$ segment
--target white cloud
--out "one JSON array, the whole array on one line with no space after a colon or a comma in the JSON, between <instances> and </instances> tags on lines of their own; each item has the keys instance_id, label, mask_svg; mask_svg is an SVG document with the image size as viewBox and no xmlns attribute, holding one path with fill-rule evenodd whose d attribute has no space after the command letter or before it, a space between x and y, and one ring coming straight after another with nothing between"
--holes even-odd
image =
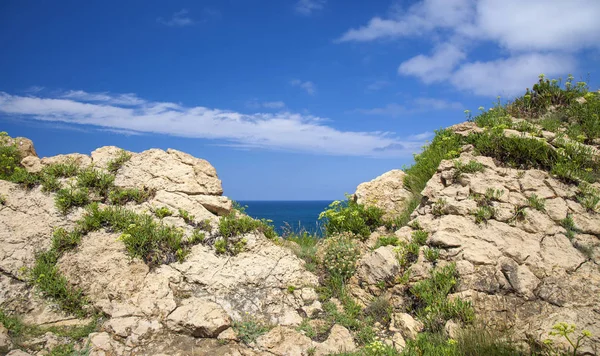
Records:
<instances>
[{"instance_id":1,"label":"white cloud","mask_svg":"<svg viewBox=\"0 0 600 356\"><path fill-rule=\"evenodd\" d=\"M111 95L105 92L103 93L89 93L79 90L75 91L71 90L60 95L60 97L70 99L74 99L85 102L104 102L112 104L121 105L136 105L143 104L145 101L139 98L135 94L129 93L125 94Z\"/></svg>"},{"instance_id":2,"label":"white cloud","mask_svg":"<svg viewBox=\"0 0 600 356\"><path fill-rule=\"evenodd\" d=\"M367 109L357 109L354 111L362 114L369 115L386 116L395 117L407 114L410 112L405 106L398 104L392 103L382 107L373 108Z\"/></svg>"},{"instance_id":3,"label":"white cloud","mask_svg":"<svg viewBox=\"0 0 600 356\"><path fill-rule=\"evenodd\" d=\"M418 76L424 83L431 83L447 79L458 64L465 59L466 55L462 50L451 44L444 44L436 47L432 56L418 55L402 63L398 69L398 74Z\"/></svg>"},{"instance_id":4,"label":"white cloud","mask_svg":"<svg viewBox=\"0 0 600 356\"><path fill-rule=\"evenodd\" d=\"M299 87L303 89L310 95L315 95L316 93L316 86L313 82L309 81L303 81L296 79L294 79L289 83L293 86Z\"/></svg>"},{"instance_id":5,"label":"white cloud","mask_svg":"<svg viewBox=\"0 0 600 356\"><path fill-rule=\"evenodd\" d=\"M420 54L401 63L397 72L402 75L414 76L426 83L446 81L458 88L467 90L480 95L514 94L521 93L542 71L547 75L564 75L577 69L576 52L588 49L600 49L600 1L594 0L501 0L422 0L407 8L396 6L384 17L374 17L361 27L348 30L339 38L339 42L354 41L363 42L384 39L410 38L431 39L434 47L431 55ZM480 44L495 45L501 54L484 62L476 61L468 56L468 50Z\"/></svg>"},{"instance_id":6,"label":"white cloud","mask_svg":"<svg viewBox=\"0 0 600 356\"><path fill-rule=\"evenodd\" d=\"M419 139L402 139L389 132L365 132L343 131L327 125L326 119L291 112L243 114L231 111L201 107L187 107L173 103L143 101L136 105L116 104L115 99L121 96L102 93L106 100L86 101L75 97L67 98L58 98L35 96L21 96L0 92L0 113L16 118L73 124L92 125L115 132L138 133L156 133L176 136L220 140L220 144L232 145L239 147L294 151L333 155L379 157L406 157L419 150L423 141ZM99 98L96 94L81 92L80 96Z\"/></svg>"},{"instance_id":7,"label":"white cloud","mask_svg":"<svg viewBox=\"0 0 600 356\"><path fill-rule=\"evenodd\" d=\"M173 27L182 27L194 25L194 21L188 16L189 12L186 8L179 11L174 13L170 18L166 19L159 17L156 21L162 24Z\"/></svg>"},{"instance_id":8,"label":"white cloud","mask_svg":"<svg viewBox=\"0 0 600 356\"><path fill-rule=\"evenodd\" d=\"M501 95L511 97L525 92L525 88L529 87L536 82L538 76L541 72L550 77L557 76L575 69L576 63L573 57L569 55L543 54L526 54L493 61L467 63L460 67L452 76L450 80L455 87L472 92L479 95L490 96Z\"/></svg>"},{"instance_id":9,"label":"white cloud","mask_svg":"<svg viewBox=\"0 0 600 356\"><path fill-rule=\"evenodd\" d=\"M414 105L421 110L426 110L430 111L435 110L459 110L463 108L463 106L461 103L453 101L449 101L442 99L421 97L413 100Z\"/></svg>"},{"instance_id":10,"label":"white cloud","mask_svg":"<svg viewBox=\"0 0 600 356\"><path fill-rule=\"evenodd\" d=\"M326 0L298 0L295 5L295 11L300 14L308 16L312 14L313 12L318 11L323 9L326 2Z\"/></svg>"}]
</instances>

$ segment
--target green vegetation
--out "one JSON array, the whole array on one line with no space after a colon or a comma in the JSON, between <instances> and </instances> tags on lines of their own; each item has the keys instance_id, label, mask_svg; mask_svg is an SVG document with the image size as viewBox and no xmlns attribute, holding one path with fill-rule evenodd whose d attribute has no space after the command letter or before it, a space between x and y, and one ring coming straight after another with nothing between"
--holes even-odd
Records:
<instances>
[{"instance_id":1,"label":"green vegetation","mask_svg":"<svg viewBox=\"0 0 600 356\"><path fill-rule=\"evenodd\" d=\"M376 207L370 206L367 207L361 204L356 203L350 196L347 196L347 200L343 202L341 201L335 201L329 205L329 208L322 212L318 218L324 222L324 228L326 236L330 236L341 233L348 232L354 235L361 240L365 241L377 227L384 225L383 217L384 211Z\"/></svg>"},{"instance_id":2,"label":"green vegetation","mask_svg":"<svg viewBox=\"0 0 600 356\"><path fill-rule=\"evenodd\" d=\"M245 215L240 216L234 211L228 215L221 217L218 228L221 238L217 239L214 246L217 253L222 254L228 253L235 256L244 250L247 242L246 238L241 238L242 235L254 231L264 234L264 236L270 239L275 239L277 235L272 225L270 220L264 219L257 220Z\"/></svg>"},{"instance_id":3,"label":"green vegetation","mask_svg":"<svg viewBox=\"0 0 600 356\"><path fill-rule=\"evenodd\" d=\"M561 221L561 226L563 226L566 230L567 231L566 235L571 241L575 236L575 235L578 230L576 226L571 214L567 214L567 216L562 220Z\"/></svg>"},{"instance_id":4,"label":"green vegetation","mask_svg":"<svg viewBox=\"0 0 600 356\"><path fill-rule=\"evenodd\" d=\"M56 194L55 199L55 203L58 210L63 214L67 214L72 208L77 207L81 207L87 205L90 201L89 194L89 190L86 188L80 188L71 187L60 189Z\"/></svg>"},{"instance_id":5,"label":"green vegetation","mask_svg":"<svg viewBox=\"0 0 600 356\"><path fill-rule=\"evenodd\" d=\"M467 164L455 159L454 164L455 171L454 172L454 179L460 178L463 174L472 173L482 172L485 170L485 166L481 163L474 160L470 160Z\"/></svg>"},{"instance_id":6,"label":"green vegetation","mask_svg":"<svg viewBox=\"0 0 600 356\"><path fill-rule=\"evenodd\" d=\"M311 234L304 230L297 232L292 231L291 229L286 229L282 235L286 242L286 244L295 254L298 257L305 261L305 268L312 272L316 272L318 267L317 249L317 245L320 239L316 234Z\"/></svg>"},{"instance_id":7,"label":"green vegetation","mask_svg":"<svg viewBox=\"0 0 600 356\"><path fill-rule=\"evenodd\" d=\"M586 182L584 182L579 185L579 191L577 195L577 199L582 206L589 212L598 212L600 208L600 191L592 186Z\"/></svg>"},{"instance_id":8,"label":"green vegetation","mask_svg":"<svg viewBox=\"0 0 600 356\"><path fill-rule=\"evenodd\" d=\"M178 211L179 216L186 222L186 224L192 225L196 224L194 222L195 216L190 214L187 210L179 208Z\"/></svg>"},{"instance_id":9,"label":"green vegetation","mask_svg":"<svg viewBox=\"0 0 600 356\"><path fill-rule=\"evenodd\" d=\"M123 205L127 203L132 201L138 204L140 204L147 200L153 195L153 191L147 189L127 188L114 187L114 188L110 190L108 197L108 202L113 205Z\"/></svg>"},{"instance_id":10,"label":"green vegetation","mask_svg":"<svg viewBox=\"0 0 600 356\"><path fill-rule=\"evenodd\" d=\"M508 222L511 223L524 220L527 214L526 210L526 206L514 206L513 210L513 214L511 218L510 218Z\"/></svg>"},{"instance_id":11,"label":"green vegetation","mask_svg":"<svg viewBox=\"0 0 600 356\"><path fill-rule=\"evenodd\" d=\"M131 154L124 150L121 150L116 158L115 158L111 160L107 163L107 170L113 174L115 174L123 165L125 163L130 160L131 156Z\"/></svg>"},{"instance_id":12,"label":"green vegetation","mask_svg":"<svg viewBox=\"0 0 600 356\"><path fill-rule=\"evenodd\" d=\"M326 276L326 283L334 296L339 296L343 294L344 287L349 278L354 274L356 267L356 262L360 254L359 248L350 236L346 235L336 235L325 240L324 254L322 263Z\"/></svg>"},{"instance_id":13,"label":"green vegetation","mask_svg":"<svg viewBox=\"0 0 600 356\"><path fill-rule=\"evenodd\" d=\"M437 260L439 257L440 253L439 249L428 247L423 249L424 255L424 256L428 261L433 262L437 261Z\"/></svg>"},{"instance_id":14,"label":"green vegetation","mask_svg":"<svg viewBox=\"0 0 600 356\"><path fill-rule=\"evenodd\" d=\"M234 322L232 326L239 340L246 344L250 344L256 341L258 337L268 332L272 327L256 319L246 315L241 321Z\"/></svg>"},{"instance_id":15,"label":"green vegetation","mask_svg":"<svg viewBox=\"0 0 600 356\"><path fill-rule=\"evenodd\" d=\"M92 167L87 167L89 168L82 169L77 176L77 186L85 188L88 188L92 191L103 197L107 197L109 189L113 187L113 183L115 178L114 175L105 173L95 169Z\"/></svg>"},{"instance_id":16,"label":"green vegetation","mask_svg":"<svg viewBox=\"0 0 600 356\"><path fill-rule=\"evenodd\" d=\"M364 313L367 317L371 317L375 322L379 322L383 325L387 325L390 323L393 310L393 306L387 298L383 297L378 297L373 299L369 305L365 308Z\"/></svg>"},{"instance_id":17,"label":"green vegetation","mask_svg":"<svg viewBox=\"0 0 600 356\"><path fill-rule=\"evenodd\" d=\"M7 196L0 194L0 205L4 206L5 204L6 206L6 197Z\"/></svg>"},{"instance_id":18,"label":"green vegetation","mask_svg":"<svg viewBox=\"0 0 600 356\"><path fill-rule=\"evenodd\" d=\"M454 265L450 264L443 267L439 267L432 271L431 277L415 284L410 289L410 293L413 297L412 302L412 308L415 312L418 319L424 323L426 330L434 332L442 330L446 322L451 319L459 320L466 324L471 323L474 319L474 311L470 303L463 301L459 298L448 300L447 296L453 291L457 283L458 274Z\"/></svg>"},{"instance_id":19,"label":"green vegetation","mask_svg":"<svg viewBox=\"0 0 600 356\"><path fill-rule=\"evenodd\" d=\"M435 216L441 216L446 214L447 201L443 198L440 198L434 202L432 206L432 214Z\"/></svg>"},{"instance_id":20,"label":"green vegetation","mask_svg":"<svg viewBox=\"0 0 600 356\"><path fill-rule=\"evenodd\" d=\"M539 197L535 194L533 194L527 199L528 201L529 206L539 211L545 212L545 199Z\"/></svg>"},{"instance_id":21,"label":"green vegetation","mask_svg":"<svg viewBox=\"0 0 600 356\"><path fill-rule=\"evenodd\" d=\"M173 214L173 213L168 207L162 206L164 207L161 207L153 209L153 213L160 219L164 219L165 217L172 216Z\"/></svg>"},{"instance_id":22,"label":"green vegetation","mask_svg":"<svg viewBox=\"0 0 600 356\"><path fill-rule=\"evenodd\" d=\"M371 315L367 315L359 305L348 295L345 292L339 297L342 305L342 310L338 310L335 304L329 301L323 304L323 308L326 314L326 319L330 325L337 324L345 327L354 333L354 339L358 345L364 345L370 343L375 339L376 333L372 326L374 324L374 320ZM383 311L382 314L384 314L388 311Z\"/></svg>"},{"instance_id":23,"label":"green vegetation","mask_svg":"<svg viewBox=\"0 0 600 356\"><path fill-rule=\"evenodd\" d=\"M485 206L481 206L477 209L476 209L474 213L475 219L477 224L486 223L495 216L496 212L496 210L492 207L487 205Z\"/></svg>"},{"instance_id":24,"label":"green vegetation","mask_svg":"<svg viewBox=\"0 0 600 356\"><path fill-rule=\"evenodd\" d=\"M395 236L381 236L383 237L379 237L374 248L375 249L376 249L383 246L397 246L400 244L400 240Z\"/></svg>"}]
</instances>

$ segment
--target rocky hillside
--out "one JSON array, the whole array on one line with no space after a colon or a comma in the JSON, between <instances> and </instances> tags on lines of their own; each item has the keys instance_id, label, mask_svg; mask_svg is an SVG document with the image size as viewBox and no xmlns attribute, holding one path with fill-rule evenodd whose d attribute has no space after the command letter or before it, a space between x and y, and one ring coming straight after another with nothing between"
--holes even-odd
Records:
<instances>
[{"instance_id":1,"label":"rocky hillside","mask_svg":"<svg viewBox=\"0 0 600 356\"><path fill-rule=\"evenodd\" d=\"M90 153L38 158L31 140L0 135L0 354L21 355L526 355L598 354L600 346L600 124L600 95L571 80L563 87L542 77L530 92L506 105L497 104L462 123L440 131L409 168L389 172L360 186L348 200L334 203L320 215L324 223L323 239L298 230L278 237L268 222L250 219L224 195L217 173L208 162L175 150L152 149L138 154L107 146Z\"/></svg>"}]
</instances>

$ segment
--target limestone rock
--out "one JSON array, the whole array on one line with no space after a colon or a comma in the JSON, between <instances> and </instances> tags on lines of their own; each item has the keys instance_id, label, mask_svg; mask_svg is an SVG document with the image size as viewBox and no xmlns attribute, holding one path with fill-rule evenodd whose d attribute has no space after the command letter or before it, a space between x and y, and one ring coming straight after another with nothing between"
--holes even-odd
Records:
<instances>
[{"instance_id":1,"label":"limestone rock","mask_svg":"<svg viewBox=\"0 0 600 356\"><path fill-rule=\"evenodd\" d=\"M413 339L417 337L418 333L422 331L424 326L421 322L414 319L410 314L404 313L395 313L392 317L392 324L396 329L400 331L404 338Z\"/></svg>"},{"instance_id":2,"label":"limestone rock","mask_svg":"<svg viewBox=\"0 0 600 356\"><path fill-rule=\"evenodd\" d=\"M87 167L91 165L92 161L91 157L83 154L75 153L70 154L63 154L55 156L49 157L45 157L41 159L40 163L44 166L55 164L76 163L79 167L83 168Z\"/></svg>"},{"instance_id":3,"label":"limestone rock","mask_svg":"<svg viewBox=\"0 0 600 356\"><path fill-rule=\"evenodd\" d=\"M369 206L375 206L380 208L385 211L387 216L392 217L401 214L406 208L409 202L413 197L411 192L404 188L404 178L406 175L402 170L392 170L376 178L369 182L361 183L354 194L354 198L357 203Z\"/></svg>"},{"instance_id":4,"label":"limestone rock","mask_svg":"<svg viewBox=\"0 0 600 356\"><path fill-rule=\"evenodd\" d=\"M222 332L218 335L217 339L222 340L238 341L237 335L234 329L230 327Z\"/></svg>"},{"instance_id":5,"label":"limestone rock","mask_svg":"<svg viewBox=\"0 0 600 356\"><path fill-rule=\"evenodd\" d=\"M107 168L108 163L113 160L117 158L124 150L114 146L105 146L97 149L91 152L91 158L93 161L95 167L103 168ZM132 152L124 151L130 154Z\"/></svg>"},{"instance_id":6,"label":"limestone rock","mask_svg":"<svg viewBox=\"0 0 600 356\"><path fill-rule=\"evenodd\" d=\"M274 355L281 356L301 356L306 355L307 350L312 347L312 341L307 337L295 330L287 327L277 326L257 339L256 344L259 348Z\"/></svg>"},{"instance_id":7,"label":"limestone rock","mask_svg":"<svg viewBox=\"0 0 600 356\"><path fill-rule=\"evenodd\" d=\"M356 346L350 333L345 327L336 324L331 328L330 333L327 339L323 342L319 344L315 347L315 356L321 356L340 353L345 352L352 352L356 350Z\"/></svg>"},{"instance_id":8,"label":"limestone rock","mask_svg":"<svg viewBox=\"0 0 600 356\"><path fill-rule=\"evenodd\" d=\"M221 332L230 327L231 323L231 319L219 304L194 298L190 298L185 300L182 305L178 307L168 316L167 321L168 326L175 331L188 333L195 337L217 337Z\"/></svg>"},{"instance_id":9,"label":"limestone rock","mask_svg":"<svg viewBox=\"0 0 600 356\"><path fill-rule=\"evenodd\" d=\"M358 260L357 275L359 279L370 284L375 284L382 281L388 281L393 279L399 271L400 267L393 246L382 246L375 250L366 254Z\"/></svg>"},{"instance_id":10,"label":"limestone rock","mask_svg":"<svg viewBox=\"0 0 600 356\"><path fill-rule=\"evenodd\" d=\"M5 145L15 145L19 152L21 159L31 156L37 156L34 146L33 142L29 139L24 137L20 137L12 138L8 137L4 144Z\"/></svg>"},{"instance_id":11,"label":"limestone rock","mask_svg":"<svg viewBox=\"0 0 600 356\"><path fill-rule=\"evenodd\" d=\"M33 356L29 353L25 352L21 350L16 349L7 353L6 356Z\"/></svg>"},{"instance_id":12,"label":"limestone rock","mask_svg":"<svg viewBox=\"0 0 600 356\"><path fill-rule=\"evenodd\" d=\"M132 156L130 160L123 165L116 176L115 185L125 187L140 187L144 186L157 191L179 192L189 195L219 195L223 193L221 182L218 178L215 169L206 161L173 149L165 151L158 149L151 149Z\"/></svg>"},{"instance_id":13,"label":"limestone rock","mask_svg":"<svg viewBox=\"0 0 600 356\"><path fill-rule=\"evenodd\" d=\"M8 331L1 323L0 325L0 353L5 353L9 351L12 345L12 342L9 335L8 336Z\"/></svg>"}]
</instances>

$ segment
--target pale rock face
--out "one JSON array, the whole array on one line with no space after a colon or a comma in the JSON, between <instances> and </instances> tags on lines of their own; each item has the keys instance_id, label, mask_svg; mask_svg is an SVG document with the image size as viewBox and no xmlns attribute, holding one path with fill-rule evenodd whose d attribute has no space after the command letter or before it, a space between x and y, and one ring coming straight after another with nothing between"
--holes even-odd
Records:
<instances>
[{"instance_id":1,"label":"pale rock face","mask_svg":"<svg viewBox=\"0 0 600 356\"><path fill-rule=\"evenodd\" d=\"M404 188L404 178L406 175L402 170L392 170L378 177L371 181L360 184L354 194L354 198L357 203L369 206L375 206L380 208L385 211L387 216L392 217L401 214L405 209L412 197L412 193Z\"/></svg>"},{"instance_id":2,"label":"pale rock face","mask_svg":"<svg viewBox=\"0 0 600 356\"><path fill-rule=\"evenodd\" d=\"M167 321L168 327L177 332L188 333L195 337L217 337L223 331L230 327L231 323L231 319L225 311L216 303L195 298L190 298L183 301L182 305L178 307L168 316Z\"/></svg>"},{"instance_id":3,"label":"pale rock face","mask_svg":"<svg viewBox=\"0 0 600 356\"><path fill-rule=\"evenodd\" d=\"M312 347L313 343L310 338L306 337L296 330L287 327L277 326L257 339L256 343L259 348L271 354L281 356L301 356L306 355L307 350Z\"/></svg>"},{"instance_id":4,"label":"pale rock face","mask_svg":"<svg viewBox=\"0 0 600 356\"><path fill-rule=\"evenodd\" d=\"M448 178L453 176L453 161L443 161L423 192L425 198L413 217L431 235L427 243L441 249L441 258L448 262L454 262L460 277L456 295L473 303L477 317L489 321L492 325L509 326L522 335L536 335L542 341L554 323L561 321L577 324L578 329L589 329L593 335L588 345L600 342L600 328L594 318L596 305L600 304L600 272L596 264L600 239L600 214L585 211L576 198L577 189L556 179L546 172L538 170L517 171L485 163L489 158L474 157L466 151L459 159L464 162L473 159L487 166L484 172L464 175L456 182ZM505 191L499 200L490 202L497 212L487 223L476 224L472 215L476 207L465 205L464 193L457 193L462 189L468 189L468 194L476 193L483 194L489 188ZM534 194L545 201L545 210L539 211L528 207L524 209L525 215L522 219L515 219L512 212L518 207L528 206L527 198ZM565 235L566 231L560 224L568 213L572 216L577 229L574 240L570 241ZM439 197L447 200L446 214L439 217L433 216L431 206ZM420 261L410 269L417 271L428 265ZM417 278L417 273L413 272L411 279Z\"/></svg>"},{"instance_id":5,"label":"pale rock face","mask_svg":"<svg viewBox=\"0 0 600 356\"><path fill-rule=\"evenodd\" d=\"M8 334L8 330L1 324L0 325L0 353L6 353L7 351L11 349L12 343Z\"/></svg>"},{"instance_id":6,"label":"pale rock face","mask_svg":"<svg viewBox=\"0 0 600 356\"><path fill-rule=\"evenodd\" d=\"M40 163L44 166L55 164L75 163L82 168L89 167L92 163L92 158L87 155L76 153L70 154L64 154L51 157L45 157L41 159Z\"/></svg>"},{"instance_id":7,"label":"pale rock face","mask_svg":"<svg viewBox=\"0 0 600 356\"><path fill-rule=\"evenodd\" d=\"M30 356L32 355L28 353L21 350L19 350L15 349L7 353L6 356Z\"/></svg>"},{"instance_id":8,"label":"pale rock face","mask_svg":"<svg viewBox=\"0 0 600 356\"><path fill-rule=\"evenodd\" d=\"M372 285L382 281L387 281L394 278L399 271L400 266L393 246L383 246L362 256L357 263L357 275L360 280Z\"/></svg>"},{"instance_id":9,"label":"pale rock face","mask_svg":"<svg viewBox=\"0 0 600 356\"><path fill-rule=\"evenodd\" d=\"M37 157L37 154L35 150L33 142L30 139L22 137L18 137L14 138L9 138L5 145L16 145L22 159L27 158L25 157L33 156Z\"/></svg>"},{"instance_id":10,"label":"pale rock face","mask_svg":"<svg viewBox=\"0 0 600 356\"><path fill-rule=\"evenodd\" d=\"M116 158L120 155L123 150L117 147L113 146L105 146L95 150L91 152L91 158L94 162L94 166L100 168L107 168L108 163ZM124 151L132 155L134 154L128 151Z\"/></svg>"},{"instance_id":11,"label":"pale rock face","mask_svg":"<svg viewBox=\"0 0 600 356\"><path fill-rule=\"evenodd\" d=\"M157 191L179 192L189 195L221 195L223 191L215 170L207 161L193 157L182 152L170 149L166 151L155 149L151 149L135 155L121 168L115 180L116 186L129 187L139 187L144 186Z\"/></svg>"},{"instance_id":12,"label":"pale rock face","mask_svg":"<svg viewBox=\"0 0 600 356\"><path fill-rule=\"evenodd\" d=\"M405 338L410 339L415 339L419 332L423 330L423 324L419 321L415 320L410 314L404 313L395 313L392 317L392 324Z\"/></svg>"},{"instance_id":13,"label":"pale rock face","mask_svg":"<svg viewBox=\"0 0 600 356\"><path fill-rule=\"evenodd\" d=\"M345 352L352 352L356 350L356 346L353 340L353 338L349 331L344 327L336 324L331 328L330 333L327 339L323 342L315 346L315 355L321 356Z\"/></svg>"}]
</instances>

